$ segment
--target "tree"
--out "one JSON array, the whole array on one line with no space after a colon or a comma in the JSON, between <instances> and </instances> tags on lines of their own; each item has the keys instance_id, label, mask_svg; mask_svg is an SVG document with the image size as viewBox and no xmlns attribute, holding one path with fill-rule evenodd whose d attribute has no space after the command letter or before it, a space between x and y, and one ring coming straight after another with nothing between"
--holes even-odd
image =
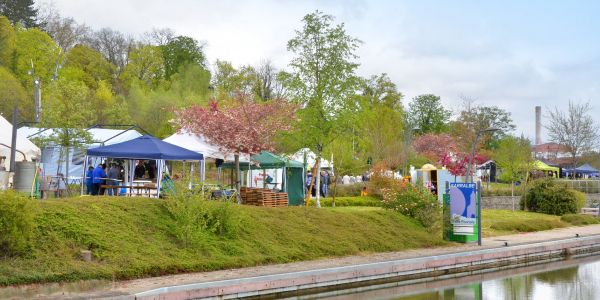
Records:
<instances>
[{"instance_id":1,"label":"tree","mask_svg":"<svg viewBox=\"0 0 600 300\"><path fill-rule=\"evenodd\" d=\"M89 34L90 29L84 24L78 24L73 18L67 17L63 18L58 12L52 3L44 3L40 9L39 19L41 27L45 32L49 34L62 50L65 53L77 44L84 42L85 37Z\"/></svg>"},{"instance_id":2,"label":"tree","mask_svg":"<svg viewBox=\"0 0 600 300\"><path fill-rule=\"evenodd\" d=\"M273 150L273 138L280 131L290 130L291 122L295 117L295 107L283 101L275 101L264 103L253 102L250 95L239 93L235 96L236 106L220 109L216 101L211 102L208 108L195 105L177 112L177 123L184 130L205 137L209 142L213 143L226 152L234 154L236 169L236 189L239 195L240 182L239 155L243 153L254 154L264 150Z\"/></svg>"},{"instance_id":3,"label":"tree","mask_svg":"<svg viewBox=\"0 0 600 300\"><path fill-rule=\"evenodd\" d=\"M491 128L497 129L496 131L484 132L481 138L481 143L485 149L493 149L496 143L509 132L516 128L509 112L496 106L489 106L475 105L471 99L465 98L464 107L460 113L457 120L454 124L453 128L455 136L460 137L459 141L462 141L463 146L468 149L475 138L477 132Z\"/></svg>"},{"instance_id":4,"label":"tree","mask_svg":"<svg viewBox=\"0 0 600 300\"><path fill-rule=\"evenodd\" d=\"M29 97L17 78L16 79L9 70L0 66L0 81L3 85L0 89L0 114L9 120L11 120L14 107L18 106L20 110L20 118L27 120L32 119L33 113L33 99L28 101Z\"/></svg>"},{"instance_id":5,"label":"tree","mask_svg":"<svg viewBox=\"0 0 600 300\"><path fill-rule=\"evenodd\" d=\"M66 68L75 68L83 71L83 78L81 78L86 84L90 88L94 89L98 88L98 81L108 81L112 79L112 75L116 66L113 65L103 57L101 53L85 45L77 45L70 50L67 54L64 66Z\"/></svg>"},{"instance_id":6,"label":"tree","mask_svg":"<svg viewBox=\"0 0 600 300\"><path fill-rule=\"evenodd\" d=\"M569 101L568 111L565 112L557 107L550 111L549 116L550 122L546 127L550 140L567 147L572 159L573 168L576 168L580 158L583 153L591 151L598 144L599 132L599 127L595 123L593 118L589 113L592 107L588 102L581 104L574 103Z\"/></svg>"},{"instance_id":7,"label":"tree","mask_svg":"<svg viewBox=\"0 0 600 300\"><path fill-rule=\"evenodd\" d=\"M275 68L269 60L264 60L256 67L252 69L254 72L254 83L252 88L253 92L259 99L263 101L267 101L284 97L284 91L283 87L281 83L277 77L277 72Z\"/></svg>"},{"instance_id":8,"label":"tree","mask_svg":"<svg viewBox=\"0 0 600 300\"><path fill-rule=\"evenodd\" d=\"M409 110L408 115L410 124L415 127L420 134L431 133L438 133L445 132L451 115L450 111L445 109L441 104L440 97L432 94L425 94L414 97L409 105Z\"/></svg>"},{"instance_id":9,"label":"tree","mask_svg":"<svg viewBox=\"0 0 600 300\"><path fill-rule=\"evenodd\" d=\"M455 153L459 152L455 141L453 137L448 134L434 134L428 133L418 137L414 140L412 145L415 151L429 159L433 163L437 164L441 163L443 159L450 156Z\"/></svg>"},{"instance_id":10,"label":"tree","mask_svg":"<svg viewBox=\"0 0 600 300\"><path fill-rule=\"evenodd\" d=\"M532 163L530 142L526 139L524 137L518 138L511 136L506 136L499 142L498 147L494 153L493 157L498 167L502 169L502 178L511 182L511 195L513 198L513 210L515 209L514 194L514 182L526 179L527 173L531 168L531 163Z\"/></svg>"},{"instance_id":11,"label":"tree","mask_svg":"<svg viewBox=\"0 0 600 300\"><path fill-rule=\"evenodd\" d=\"M256 74L255 70L251 67L245 66L239 69L235 68L230 62L221 60L216 60L215 65L214 75L212 78L212 85L216 94L221 101L225 100L226 101L234 97L237 93L241 92L250 95L252 92L254 81Z\"/></svg>"},{"instance_id":12,"label":"tree","mask_svg":"<svg viewBox=\"0 0 600 300\"><path fill-rule=\"evenodd\" d=\"M41 79L42 84L48 83L53 76L60 50L52 38L42 31L36 28L26 29L20 29L16 30L16 42L14 72L15 76L20 79L23 86L28 87L32 86L33 77Z\"/></svg>"},{"instance_id":13,"label":"tree","mask_svg":"<svg viewBox=\"0 0 600 300\"><path fill-rule=\"evenodd\" d=\"M157 46L162 46L167 44L172 41L176 37L175 33L172 29L168 28L154 28L149 32L144 33L144 40L146 44Z\"/></svg>"},{"instance_id":14,"label":"tree","mask_svg":"<svg viewBox=\"0 0 600 300\"><path fill-rule=\"evenodd\" d=\"M165 77L168 79L179 70L180 67L189 64L197 64L205 68L206 58L203 52L203 46L199 45L195 39L185 36L177 36L161 47L165 65Z\"/></svg>"},{"instance_id":15,"label":"tree","mask_svg":"<svg viewBox=\"0 0 600 300\"><path fill-rule=\"evenodd\" d=\"M14 29L11 25L8 19L4 16L0 16L0 66L3 66L7 68L13 68L14 59L14 55L16 47L16 35Z\"/></svg>"},{"instance_id":16,"label":"tree","mask_svg":"<svg viewBox=\"0 0 600 300\"><path fill-rule=\"evenodd\" d=\"M98 51L111 63L117 67L117 72L121 72L125 66L128 60L128 56L133 43L133 39L124 35L120 32L109 28L103 28L86 38L86 43L92 48Z\"/></svg>"},{"instance_id":17,"label":"tree","mask_svg":"<svg viewBox=\"0 0 600 300\"><path fill-rule=\"evenodd\" d=\"M29 28L37 26L37 10L34 6L34 0L0 0L0 15L6 16L12 23L16 24L18 23L27 28Z\"/></svg>"},{"instance_id":18,"label":"tree","mask_svg":"<svg viewBox=\"0 0 600 300\"><path fill-rule=\"evenodd\" d=\"M289 95L294 103L299 104L302 108L299 112L299 119L291 135L300 141L301 146L311 148L317 156L317 162L321 159L323 150L335 137L335 133L340 126L347 125L339 121L354 103L350 100L354 96L357 80L354 72L359 65L353 61L358 57L355 53L360 43L358 39L352 37L347 34L343 24L334 25L332 16L317 11L307 15L303 19L303 30L296 30L296 36L288 42L287 49L295 55L290 62L291 73L283 72L280 76ZM320 189L320 172L316 173L316 187ZM315 203L320 207L319 192Z\"/></svg>"},{"instance_id":19,"label":"tree","mask_svg":"<svg viewBox=\"0 0 600 300\"><path fill-rule=\"evenodd\" d=\"M165 73L165 67L164 60L161 49L157 46L145 45L140 45L131 52L129 56L129 61L122 74L121 73L121 78L125 81L127 86L130 87L133 80L142 82L149 88L153 88L157 87L162 79L164 79Z\"/></svg>"}]
</instances>

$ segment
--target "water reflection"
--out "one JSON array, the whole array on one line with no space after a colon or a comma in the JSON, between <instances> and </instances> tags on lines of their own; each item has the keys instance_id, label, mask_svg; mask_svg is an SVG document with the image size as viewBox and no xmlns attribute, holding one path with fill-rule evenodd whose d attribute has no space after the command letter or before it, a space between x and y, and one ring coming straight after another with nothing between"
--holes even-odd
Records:
<instances>
[{"instance_id":1,"label":"water reflection","mask_svg":"<svg viewBox=\"0 0 600 300\"><path fill-rule=\"evenodd\" d=\"M378 287L366 287L350 290L329 292L325 294L301 296L295 299L327 299L331 300L362 299L387 299L410 300L438 299L449 300L459 299L494 300L541 299L600 299L600 257L597 256L579 260L569 260L540 265L536 265L518 269L512 269L498 272L473 275L465 277L418 283L410 285L403 285L399 283L393 283L382 285Z\"/></svg>"}]
</instances>

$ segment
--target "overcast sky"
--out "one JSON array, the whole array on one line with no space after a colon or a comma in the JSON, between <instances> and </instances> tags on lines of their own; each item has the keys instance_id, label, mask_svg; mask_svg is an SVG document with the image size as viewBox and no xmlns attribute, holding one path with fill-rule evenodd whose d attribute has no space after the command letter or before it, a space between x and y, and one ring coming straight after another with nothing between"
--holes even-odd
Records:
<instances>
[{"instance_id":1,"label":"overcast sky","mask_svg":"<svg viewBox=\"0 0 600 300\"><path fill-rule=\"evenodd\" d=\"M556 106L566 109L569 100L592 103L595 121L600 123L600 1L486 1L372 1L295 1L291 0L237 1L230 0L210 1L178 0L163 1L155 0L53 0L54 5L63 16L68 16L95 29L108 27L136 36L155 28L171 27L177 34L190 36L207 43L206 51L210 62L220 59L231 61L234 65L253 64L269 58L279 69L286 68L291 55L286 50L286 42L294 36L294 30L301 28L301 20L304 15L317 9L335 16L337 22L345 23L348 33L364 42L359 51L359 76L387 73L405 96L405 104L414 96L425 93L440 95L446 107L455 110L459 108L462 96L476 99L479 104L498 106L511 112L517 126L515 133L534 138L534 107L540 104L544 113Z\"/></svg>"}]
</instances>

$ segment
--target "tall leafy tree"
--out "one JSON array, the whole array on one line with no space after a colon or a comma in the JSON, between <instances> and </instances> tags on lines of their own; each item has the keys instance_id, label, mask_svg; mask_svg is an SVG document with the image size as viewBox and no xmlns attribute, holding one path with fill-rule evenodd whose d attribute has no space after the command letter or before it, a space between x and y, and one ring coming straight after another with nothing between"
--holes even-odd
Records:
<instances>
[{"instance_id":1,"label":"tall leafy tree","mask_svg":"<svg viewBox=\"0 0 600 300\"><path fill-rule=\"evenodd\" d=\"M205 67L206 59L202 46L193 38L185 36L177 36L161 47L165 65L165 77L168 79L174 74L178 72L180 67L189 64L196 64Z\"/></svg>"},{"instance_id":2,"label":"tall leafy tree","mask_svg":"<svg viewBox=\"0 0 600 300\"><path fill-rule=\"evenodd\" d=\"M17 106L20 110L20 118L26 120L31 120L33 115L33 101L28 95L16 77L7 69L0 66L0 114L9 120L11 120L13 112L13 108Z\"/></svg>"},{"instance_id":3,"label":"tall leafy tree","mask_svg":"<svg viewBox=\"0 0 600 300\"><path fill-rule=\"evenodd\" d=\"M74 47L67 53L64 68L74 68L82 71L82 79L88 87L94 89L98 88L99 81L109 81L112 79L112 75L116 67L108 61L97 51L85 45L81 44Z\"/></svg>"},{"instance_id":4,"label":"tall leafy tree","mask_svg":"<svg viewBox=\"0 0 600 300\"><path fill-rule=\"evenodd\" d=\"M467 99L463 108L460 112L456 121L453 125L454 134L458 139L465 150L470 148L475 139L477 132L480 132L480 138L475 148L482 146L488 150L495 148L499 140L507 134L516 128L516 127L509 112L496 106L491 106L475 105ZM487 129L497 129L494 131L483 131Z\"/></svg>"},{"instance_id":5,"label":"tall leafy tree","mask_svg":"<svg viewBox=\"0 0 600 300\"><path fill-rule=\"evenodd\" d=\"M128 56L133 44L133 39L116 30L109 28L103 28L98 31L92 33L90 36L86 37L86 43L92 48L98 51L111 63L117 67L116 71L120 73L125 66L128 60Z\"/></svg>"},{"instance_id":6,"label":"tall leafy tree","mask_svg":"<svg viewBox=\"0 0 600 300\"><path fill-rule=\"evenodd\" d=\"M16 48L16 35L14 29L11 25L8 19L4 16L0 16L0 66L3 66L7 68L12 68L14 61L14 55Z\"/></svg>"},{"instance_id":7,"label":"tall leafy tree","mask_svg":"<svg viewBox=\"0 0 600 300\"><path fill-rule=\"evenodd\" d=\"M591 151L599 142L599 134L600 128L594 121L593 117L590 115L591 107L590 103L574 103L569 101L568 111L565 111L557 107L550 111L549 116L549 123L546 127L550 140L567 147L571 155L573 168L577 167L580 157L583 153Z\"/></svg>"},{"instance_id":8,"label":"tall leafy tree","mask_svg":"<svg viewBox=\"0 0 600 300\"><path fill-rule=\"evenodd\" d=\"M429 133L440 133L445 132L448 128L448 123L452 112L443 107L439 96L431 94L423 94L425 95L420 95L413 98L409 105L408 113L409 123L417 129L416 131L422 134Z\"/></svg>"},{"instance_id":9,"label":"tall leafy tree","mask_svg":"<svg viewBox=\"0 0 600 300\"><path fill-rule=\"evenodd\" d=\"M37 26L37 14L38 12L34 5L34 0L0 0L0 14L5 16L13 23L18 23L27 28L33 27Z\"/></svg>"},{"instance_id":10,"label":"tall leafy tree","mask_svg":"<svg viewBox=\"0 0 600 300\"><path fill-rule=\"evenodd\" d=\"M494 153L493 157L498 167L502 168L502 173L501 177L506 180L511 182L511 195L513 198L512 209L515 210L514 193L514 184L516 181L525 180L528 172L531 168L532 160L530 142L523 137L519 138L511 136L506 136L499 141L498 147Z\"/></svg>"},{"instance_id":11,"label":"tall leafy tree","mask_svg":"<svg viewBox=\"0 0 600 300\"><path fill-rule=\"evenodd\" d=\"M165 67L164 60L161 49L159 47L150 45L140 45L131 52L129 56L129 61L122 74L121 77L125 82L127 86L131 86L133 81L139 81L149 88L154 88L158 86L162 79L164 79L165 71Z\"/></svg>"},{"instance_id":12,"label":"tall leafy tree","mask_svg":"<svg viewBox=\"0 0 600 300\"><path fill-rule=\"evenodd\" d=\"M361 41L347 34L343 24L334 24L332 16L317 11L307 15L303 19L303 29L296 31L296 36L288 42L287 49L294 54L290 64L291 72L281 74L282 78L291 100L301 105L302 109L298 113L300 119L297 123L293 134L295 138L301 141L302 146L311 148L316 154L319 162L322 156L324 147L334 139L336 130L344 123L339 121L346 111L354 104L352 100L356 89L357 79L354 72L358 66L356 52ZM316 186L320 189L320 172L316 173ZM319 195L315 203L320 207Z\"/></svg>"},{"instance_id":13,"label":"tall leafy tree","mask_svg":"<svg viewBox=\"0 0 600 300\"><path fill-rule=\"evenodd\" d=\"M16 42L14 72L16 77L20 79L22 84L26 87L32 87L32 82L33 76L40 79L43 84L48 83L53 76L60 50L58 46L49 35L35 27L30 29L20 29L16 31ZM29 91L33 88L27 88Z\"/></svg>"}]
</instances>

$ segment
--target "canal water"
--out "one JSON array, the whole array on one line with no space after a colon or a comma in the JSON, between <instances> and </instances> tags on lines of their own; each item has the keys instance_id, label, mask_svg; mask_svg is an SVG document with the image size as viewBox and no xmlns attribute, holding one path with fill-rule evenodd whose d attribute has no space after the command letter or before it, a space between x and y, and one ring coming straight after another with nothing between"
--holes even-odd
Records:
<instances>
[{"instance_id":1,"label":"canal water","mask_svg":"<svg viewBox=\"0 0 600 300\"><path fill-rule=\"evenodd\" d=\"M452 300L456 299L497 300L508 300L533 299L550 300L554 299L563 300L575 299L590 300L600 299L600 256L593 256L582 259L565 260L519 268L460 277L429 281L416 282L409 284L398 282L333 291L310 295L298 296L289 299L322 299L335 300L350 299L354 300L371 299L417 300L434 299Z\"/></svg>"}]
</instances>

